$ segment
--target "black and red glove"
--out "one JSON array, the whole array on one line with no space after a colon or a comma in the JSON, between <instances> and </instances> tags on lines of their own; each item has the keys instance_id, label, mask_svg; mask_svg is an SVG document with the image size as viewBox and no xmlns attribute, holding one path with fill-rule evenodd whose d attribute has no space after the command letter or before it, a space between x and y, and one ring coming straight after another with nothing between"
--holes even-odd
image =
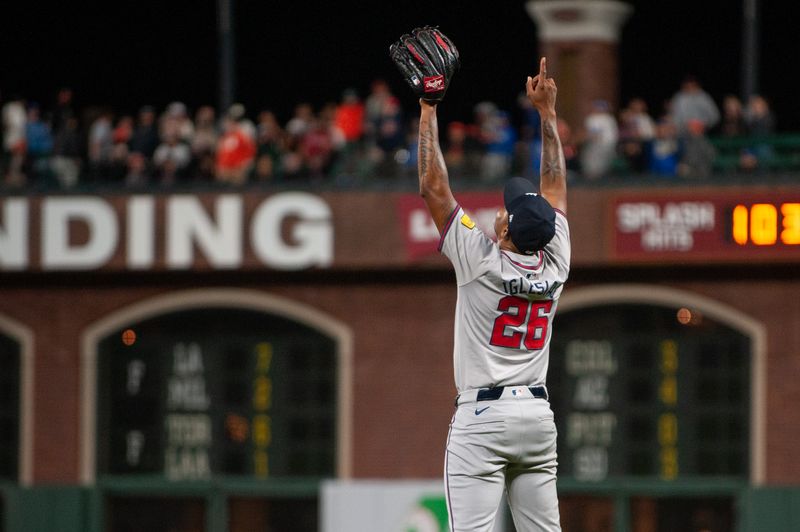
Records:
<instances>
[{"instance_id":1,"label":"black and red glove","mask_svg":"<svg viewBox=\"0 0 800 532\"><path fill-rule=\"evenodd\" d=\"M442 100L460 63L459 53L453 42L435 27L428 26L414 29L411 34L405 34L396 42L390 46L390 56L402 74L404 78L417 96L430 103L437 103Z\"/></svg>"}]
</instances>

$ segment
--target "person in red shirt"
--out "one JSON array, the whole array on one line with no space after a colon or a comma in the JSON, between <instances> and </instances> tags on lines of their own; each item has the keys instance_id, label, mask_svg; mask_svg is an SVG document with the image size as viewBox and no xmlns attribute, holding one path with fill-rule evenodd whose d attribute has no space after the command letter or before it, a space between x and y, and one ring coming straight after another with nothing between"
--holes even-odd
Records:
<instances>
[{"instance_id":1,"label":"person in red shirt","mask_svg":"<svg viewBox=\"0 0 800 532\"><path fill-rule=\"evenodd\" d=\"M234 185L241 185L246 181L253 167L256 153L256 145L255 140L249 132L235 119L231 116L226 116L223 126L223 133L217 143L216 166L217 181Z\"/></svg>"},{"instance_id":2,"label":"person in red shirt","mask_svg":"<svg viewBox=\"0 0 800 532\"><path fill-rule=\"evenodd\" d=\"M335 124L341 130L344 135L345 140L348 144L359 141L364 132L364 123L365 109L364 105L360 100L357 93L353 89L349 89L344 92L341 104L337 107L335 115Z\"/></svg>"}]
</instances>

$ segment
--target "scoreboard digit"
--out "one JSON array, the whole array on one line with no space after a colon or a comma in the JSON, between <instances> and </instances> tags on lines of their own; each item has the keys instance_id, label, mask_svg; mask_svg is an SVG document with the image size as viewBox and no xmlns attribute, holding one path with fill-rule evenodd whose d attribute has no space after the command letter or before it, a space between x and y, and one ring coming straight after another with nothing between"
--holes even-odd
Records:
<instances>
[{"instance_id":1,"label":"scoreboard digit","mask_svg":"<svg viewBox=\"0 0 800 532\"><path fill-rule=\"evenodd\" d=\"M779 244L791 246L800 244L800 203L757 203L750 205L738 204L732 209L731 224L731 235L734 242L741 246L751 243L757 246L773 246Z\"/></svg>"}]
</instances>

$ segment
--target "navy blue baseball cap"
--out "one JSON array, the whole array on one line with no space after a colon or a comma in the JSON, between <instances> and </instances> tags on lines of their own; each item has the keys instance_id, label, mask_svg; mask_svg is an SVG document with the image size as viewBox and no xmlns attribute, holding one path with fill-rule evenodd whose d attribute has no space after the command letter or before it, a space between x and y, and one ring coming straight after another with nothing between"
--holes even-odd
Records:
<instances>
[{"instance_id":1,"label":"navy blue baseball cap","mask_svg":"<svg viewBox=\"0 0 800 532\"><path fill-rule=\"evenodd\" d=\"M513 243L521 253L531 255L545 247L555 235L555 211L546 199L537 193L535 187L531 181L520 177L514 177L506 183L504 190L504 202L508 215L508 230L510 238Z\"/></svg>"}]
</instances>

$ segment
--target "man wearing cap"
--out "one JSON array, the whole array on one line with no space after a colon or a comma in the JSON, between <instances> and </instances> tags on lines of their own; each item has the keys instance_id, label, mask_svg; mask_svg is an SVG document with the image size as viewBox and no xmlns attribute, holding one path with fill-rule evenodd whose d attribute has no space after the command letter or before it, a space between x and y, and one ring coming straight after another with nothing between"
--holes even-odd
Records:
<instances>
[{"instance_id":1,"label":"man wearing cap","mask_svg":"<svg viewBox=\"0 0 800 532\"><path fill-rule=\"evenodd\" d=\"M546 386L550 339L557 302L568 275L570 259L570 239L566 215L566 188L564 156L557 130L555 81L546 75L546 60L542 57L538 76L527 78L527 96L541 116L542 140L541 174L538 192L530 181L513 177L504 188L504 207L498 211L495 223L496 242L484 235L453 198L438 140L436 105L421 100L418 167L421 193L441 235L439 250L453 262L458 288L454 342L454 371L458 397L448 436L445 460L445 484L451 531L491 531L504 490L507 495L517 532L560 530L556 483L556 431Z\"/></svg>"}]
</instances>

